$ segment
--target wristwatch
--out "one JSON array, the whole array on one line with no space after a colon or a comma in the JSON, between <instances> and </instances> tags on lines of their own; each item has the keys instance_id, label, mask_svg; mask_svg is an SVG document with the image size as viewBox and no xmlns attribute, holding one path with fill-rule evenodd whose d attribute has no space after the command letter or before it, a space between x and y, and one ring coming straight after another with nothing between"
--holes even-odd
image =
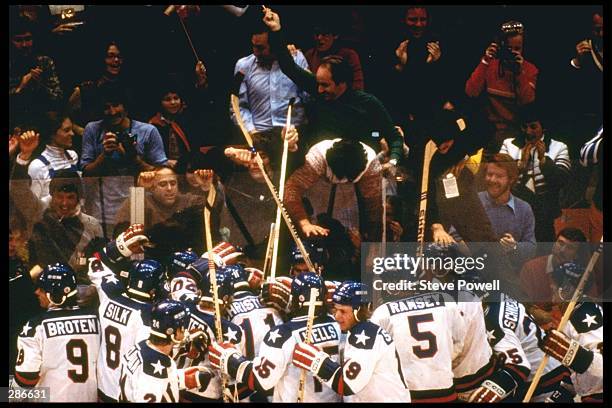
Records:
<instances>
[{"instance_id":1,"label":"wristwatch","mask_svg":"<svg viewBox=\"0 0 612 408\"><path fill-rule=\"evenodd\" d=\"M398 163L397 159L393 158L394 159L390 159L389 162L390 163L395 166L397 166L397 161Z\"/></svg>"}]
</instances>

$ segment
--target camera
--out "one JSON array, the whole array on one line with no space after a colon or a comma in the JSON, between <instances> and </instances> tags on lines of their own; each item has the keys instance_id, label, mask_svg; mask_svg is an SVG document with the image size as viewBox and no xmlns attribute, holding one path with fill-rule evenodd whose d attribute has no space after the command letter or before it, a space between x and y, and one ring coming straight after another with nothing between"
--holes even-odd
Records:
<instances>
[{"instance_id":1,"label":"camera","mask_svg":"<svg viewBox=\"0 0 612 408\"><path fill-rule=\"evenodd\" d=\"M137 135L135 135L128 131L124 130L121 131L116 133L117 143L122 144L125 149L132 147L134 143L137 139Z\"/></svg>"}]
</instances>

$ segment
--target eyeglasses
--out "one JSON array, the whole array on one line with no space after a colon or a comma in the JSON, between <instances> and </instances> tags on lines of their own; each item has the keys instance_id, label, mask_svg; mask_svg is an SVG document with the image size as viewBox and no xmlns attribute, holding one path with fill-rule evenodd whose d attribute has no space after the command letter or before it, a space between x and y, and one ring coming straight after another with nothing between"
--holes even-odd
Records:
<instances>
[{"instance_id":1,"label":"eyeglasses","mask_svg":"<svg viewBox=\"0 0 612 408\"><path fill-rule=\"evenodd\" d=\"M123 60L123 57L121 55L115 54L107 54L106 57L106 59L115 59L115 58L119 60Z\"/></svg>"},{"instance_id":2,"label":"eyeglasses","mask_svg":"<svg viewBox=\"0 0 612 408\"><path fill-rule=\"evenodd\" d=\"M32 41L32 37L31 35L28 35L24 36L14 36L12 40L15 42L28 42Z\"/></svg>"}]
</instances>

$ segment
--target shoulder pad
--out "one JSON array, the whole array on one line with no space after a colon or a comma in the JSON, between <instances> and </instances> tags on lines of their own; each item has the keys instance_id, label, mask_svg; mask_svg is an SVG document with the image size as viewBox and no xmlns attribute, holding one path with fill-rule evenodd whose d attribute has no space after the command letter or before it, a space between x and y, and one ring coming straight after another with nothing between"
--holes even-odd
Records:
<instances>
[{"instance_id":1,"label":"shoulder pad","mask_svg":"<svg viewBox=\"0 0 612 408\"><path fill-rule=\"evenodd\" d=\"M242 329L237 325L223 318L221 324L223 333L223 340L232 342L233 344L237 344L241 343L242 339Z\"/></svg>"},{"instance_id":2,"label":"shoulder pad","mask_svg":"<svg viewBox=\"0 0 612 408\"><path fill-rule=\"evenodd\" d=\"M270 347L277 348L282 348L285 343L292 335L292 331L287 324L281 324L274 327L264 336L264 343Z\"/></svg>"},{"instance_id":3,"label":"shoulder pad","mask_svg":"<svg viewBox=\"0 0 612 408\"><path fill-rule=\"evenodd\" d=\"M22 327L20 332L18 336L22 338L30 338L34 336L36 332L36 327L40 325L43 318L43 314L39 314L26 322Z\"/></svg>"},{"instance_id":4,"label":"shoulder pad","mask_svg":"<svg viewBox=\"0 0 612 408\"><path fill-rule=\"evenodd\" d=\"M163 379L168 378L168 369L171 365L171 361L169 357L162 354L154 350L147 346L141 348L142 362L143 372L148 375L156 378Z\"/></svg>"},{"instance_id":5,"label":"shoulder pad","mask_svg":"<svg viewBox=\"0 0 612 408\"><path fill-rule=\"evenodd\" d=\"M487 303L485 307L485 324L487 333L486 333L489 344L493 346L499 342L505 335L505 334L499 323L500 319L501 305L499 302L493 302L491 303Z\"/></svg>"},{"instance_id":6,"label":"shoulder pad","mask_svg":"<svg viewBox=\"0 0 612 408\"><path fill-rule=\"evenodd\" d=\"M378 334L379 326L369 321L365 321L357 324L350 329L348 339L349 344L356 348L363 349L372 349L375 343L377 334Z\"/></svg>"},{"instance_id":7,"label":"shoulder pad","mask_svg":"<svg viewBox=\"0 0 612 408\"><path fill-rule=\"evenodd\" d=\"M570 320L575 329L579 333L586 333L597 329L603 326L603 314L600 306L594 302L582 301L574 310L570 318Z\"/></svg>"}]
</instances>

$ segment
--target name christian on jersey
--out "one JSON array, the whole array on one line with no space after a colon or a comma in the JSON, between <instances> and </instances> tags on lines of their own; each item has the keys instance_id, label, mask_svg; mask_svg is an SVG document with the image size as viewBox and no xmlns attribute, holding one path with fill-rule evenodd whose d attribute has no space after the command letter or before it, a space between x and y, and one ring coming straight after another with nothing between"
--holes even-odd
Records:
<instances>
[{"instance_id":1,"label":"name christian on jersey","mask_svg":"<svg viewBox=\"0 0 612 408\"><path fill-rule=\"evenodd\" d=\"M132 310L129 309L117 304L111 302L107 304L104 313L104 317L122 325L127 326Z\"/></svg>"},{"instance_id":2,"label":"name christian on jersey","mask_svg":"<svg viewBox=\"0 0 612 408\"><path fill-rule=\"evenodd\" d=\"M96 317L84 317L82 318L75 318L63 320L48 320L43 323L47 338L53 338L51 337L78 334L98 334L98 325Z\"/></svg>"},{"instance_id":3,"label":"name christian on jersey","mask_svg":"<svg viewBox=\"0 0 612 408\"><path fill-rule=\"evenodd\" d=\"M231 319L235 316L242 313L247 313L253 310L263 308L263 307L258 297L253 296L249 296L242 299L233 301L227 313L229 318Z\"/></svg>"},{"instance_id":4,"label":"name christian on jersey","mask_svg":"<svg viewBox=\"0 0 612 408\"><path fill-rule=\"evenodd\" d=\"M393 315L414 310L422 310L440 306L444 306L444 300L441 293L432 293L424 295L409 298L387 303L387 307L391 316Z\"/></svg>"}]
</instances>

